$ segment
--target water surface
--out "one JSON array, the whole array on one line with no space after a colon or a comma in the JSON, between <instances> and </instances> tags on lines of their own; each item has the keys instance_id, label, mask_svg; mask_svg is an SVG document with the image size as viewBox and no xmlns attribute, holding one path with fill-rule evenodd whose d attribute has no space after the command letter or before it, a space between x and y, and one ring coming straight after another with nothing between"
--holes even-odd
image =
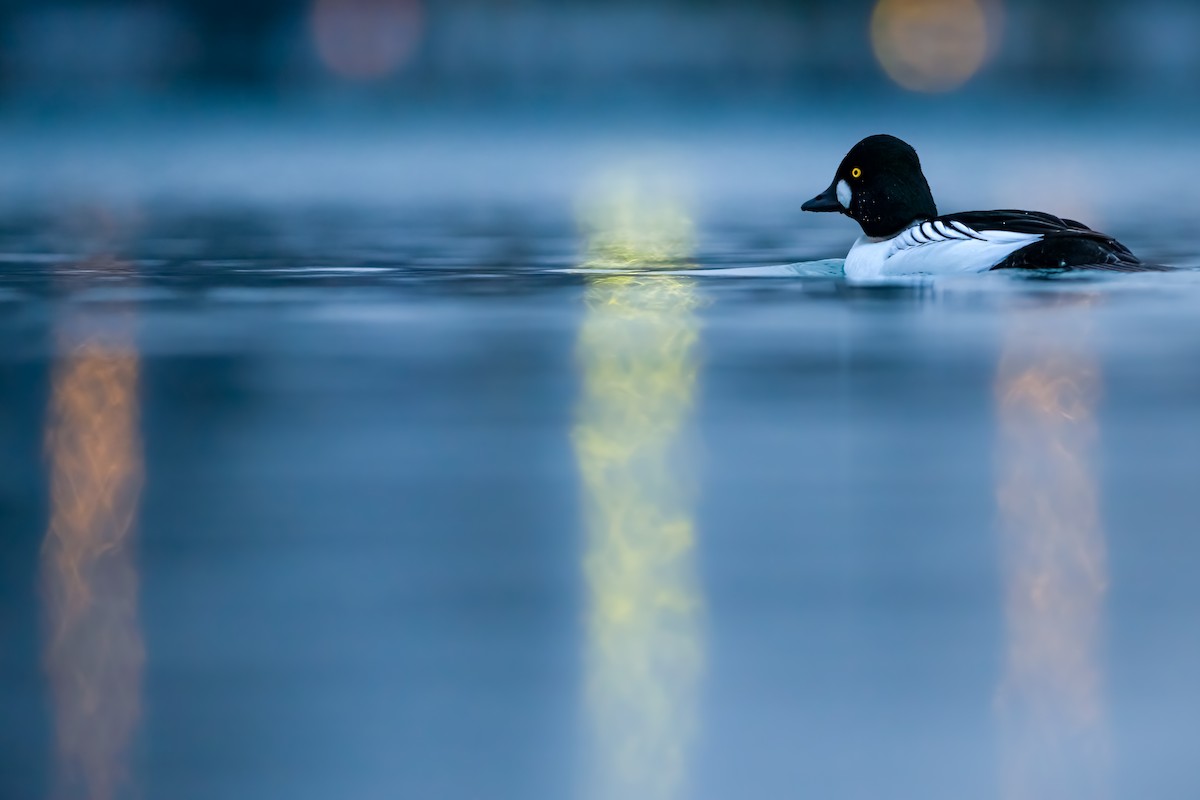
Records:
<instances>
[{"instance_id":1,"label":"water surface","mask_svg":"<svg viewBox=\"0 0 1200 800\"><path fill-rule=\"evenodd\" d=\"M197 204L165 184L133 185L125 205L78 189L75 203L14 210L0 230L0 511L3 515L0 782L3 797L285 797L710 798L796 796L858 798L1193 797L1200 785L1190 762L1200 714L1195 528L1200 376L1200 277L1195 273L1061 277L977 276L917 286L849 287L831 262L853 239L843 220L797 215L805 192L770 183L759 201L642 181L610 177L520 195L396 200L249 196ZM1103 191L1094 204L1109 229L1147 259L1200 264L1180 218L1111 214L1119 199Z\"/></svg>"}]
</instances>

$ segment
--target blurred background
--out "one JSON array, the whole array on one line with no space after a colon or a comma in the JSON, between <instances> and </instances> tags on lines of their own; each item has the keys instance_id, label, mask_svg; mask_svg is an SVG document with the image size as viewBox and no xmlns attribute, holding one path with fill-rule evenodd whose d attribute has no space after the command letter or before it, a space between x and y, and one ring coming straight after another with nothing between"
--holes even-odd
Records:
<instances>
[{"instance_id":1,"label":"blurred background","mask_svg":"<svg viewBox=\"0 0 1200 800\"><path fill-rule=\"evenodd\" d=\"M512 200L538 192L567 202L580 184L617 161L647 160L687 178L693 197L738 204L794 188L810 195L842 151L863 135L887 130L913 140L935 180L935 193L957 206L1058 204L1061 213L1097 213L1097 224L1107 223L1109 195L1143 206L1169 193L1194 197L1193 181L1180 178L1198 108L1200 10L1184 0L1037 2L1021 0L886 0L845 2L579 2L394 0L324 0L316 2L10 2L0 12L0 136L0 190L22 210L70 198L81 203L277 201L390 203L462 193ZM1148 133L1156 138L1144 161L1075 159L1084 149ZM962 158L980 173L971 198L955 194Z\"/></svg>"},{"instance_id":2,"label":"blurred background","mask_svg":"<svg viewBox=\"0 0 1200 800\"><path fill-rule=\"evenodd\" d=\"M1200 730L1200 585L1195 582L1200 372L1200 180L1200 5L1182 0L693 0L374 0L130 2L5 0L0 6L0 800L431 798L667 800L779 797L1066 800L1200 797L1192 750ZM1145 259L1185 268L1166 276L990 276L926 285L849 287L840 262L859 231L842 216L800 214L858 138L885 131L915 144L942 211L1016 206L1074 217L1117 236Z\"/></svg>"},{"instance_id":3,"label":"blurred background","mask_svg":"<svg viewBox=\"0 0 1200 800\"><path fill-rule=\"evenodd\" d=\"M1190 104L1200 62L1194 43L1200 28L1200 10L1185 0L1036 2L1032 0L853 0L847 3L696 0L692 2L540 2L536 0L319 0L309 3L269 0L253 3L193 2L43 2L8 0L0 14L4 47L2 78L9 98L48 97L93 101L224 92L273 99L356 93L362 101L425 102L571 101L588 104L645 98L797 101L801 98L836 96L851 87L874 98L894 87L930 91L955 89L970 81L972 91L1021 96L1058 93L1092 101L1148 93Z\"/></svg>"}]
</instances>

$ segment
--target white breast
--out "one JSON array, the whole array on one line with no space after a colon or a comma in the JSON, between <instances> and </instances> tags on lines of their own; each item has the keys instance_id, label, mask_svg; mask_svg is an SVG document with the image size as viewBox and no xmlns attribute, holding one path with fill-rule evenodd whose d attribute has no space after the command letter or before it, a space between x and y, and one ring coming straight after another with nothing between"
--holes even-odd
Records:
<instances>
[{"instance_id":1,"label":"white breast","mask_svg":"<svg viewBox=\"0 0 1200 800\"><path fill-rule=\"evenodd\" d=\"M860 238L850 250L845 263L845 276L851 280L868 280L883 277L911 275L942 275L972 273L987 271L1017 250L1041 239L1041 235L1000 231L976 231L958 222L933 221L916 224L887 239Z\"/></svg>"}]
</instances>

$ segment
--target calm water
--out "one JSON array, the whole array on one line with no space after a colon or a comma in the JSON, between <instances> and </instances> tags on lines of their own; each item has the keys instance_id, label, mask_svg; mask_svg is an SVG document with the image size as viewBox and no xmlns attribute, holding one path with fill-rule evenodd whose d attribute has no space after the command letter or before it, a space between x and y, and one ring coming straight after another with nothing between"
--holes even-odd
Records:
<instances>
[{"instance_id":1,"label":"calm water","mask_svg":"<svg viewBox=\"0 0 1200 800\"><path fill-rule=\"evenodd\" d=\"M1193 749L1200 732L1200 549L1192 542L1200 509L1200 273L1043 279L990 275L917 286L850 288L835 273L853 233L841 219L799 217L798 203L826 185L850 132L830 133L794 154L783 131L755 150L714 140L686 143L661 181L625 166L596 170L616 145L541 153L576 170L537 169L519 190L478 191L496 177L430 153L372 171L359 160L324 160L293 190L258 191L288 160L253 139L250 189L222 176L198 143L193 173L170 173L166 134L115 166L85 151L42 192L32 178L53 145L25 138L29 165L12 155L7 188L37 199L0 222L0 636L0 797L190 798L718 798L800 796L851 798L1193 798L1200 790ZM1128 143L1114 139L1064 163L1045 150L1059 177L1030 189L1030 204L1102 224L1148 259L1200 265L1188 194L1163 218L1145 211L1176 173L1151 169L1136 198L1120 192L1135 167L1079 168L1095 152L1117 164ZM930 176L963 205L1014 205L1012 184L953 177L959 153L951 143ZM442 164L437 192L385 186L423 158ZM1169 142L1146 157L1158 166L1183 150ZM764 165L787 162L786 180Z\"/></svg>"}]
</instances>

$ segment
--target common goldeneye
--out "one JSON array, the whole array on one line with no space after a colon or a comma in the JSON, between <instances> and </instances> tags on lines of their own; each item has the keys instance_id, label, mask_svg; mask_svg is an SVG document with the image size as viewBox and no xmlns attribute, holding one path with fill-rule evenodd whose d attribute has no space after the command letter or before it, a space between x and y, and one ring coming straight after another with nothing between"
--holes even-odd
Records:
<instances>
[{"instance_id":1,"label":"common goldeneye","mask_svg":"<svg viewBox=\"0 0 1200 800\"><path fill-rule=\"evenodd\" d=\"M966 212L939 216L915 149L891 135L874 135L860 141L842 161L828 190L802 205L804 211L844 213L859 223L865 235L856 240L845 260L845 275L853 281L891 276L961 274L1000 269L1051 269L1082 268L1122 271L1158 270L1163 268L1144 264L1117 240L1080 223L1039 212L1008 210Z\"/></svg>"}]
</instances>

